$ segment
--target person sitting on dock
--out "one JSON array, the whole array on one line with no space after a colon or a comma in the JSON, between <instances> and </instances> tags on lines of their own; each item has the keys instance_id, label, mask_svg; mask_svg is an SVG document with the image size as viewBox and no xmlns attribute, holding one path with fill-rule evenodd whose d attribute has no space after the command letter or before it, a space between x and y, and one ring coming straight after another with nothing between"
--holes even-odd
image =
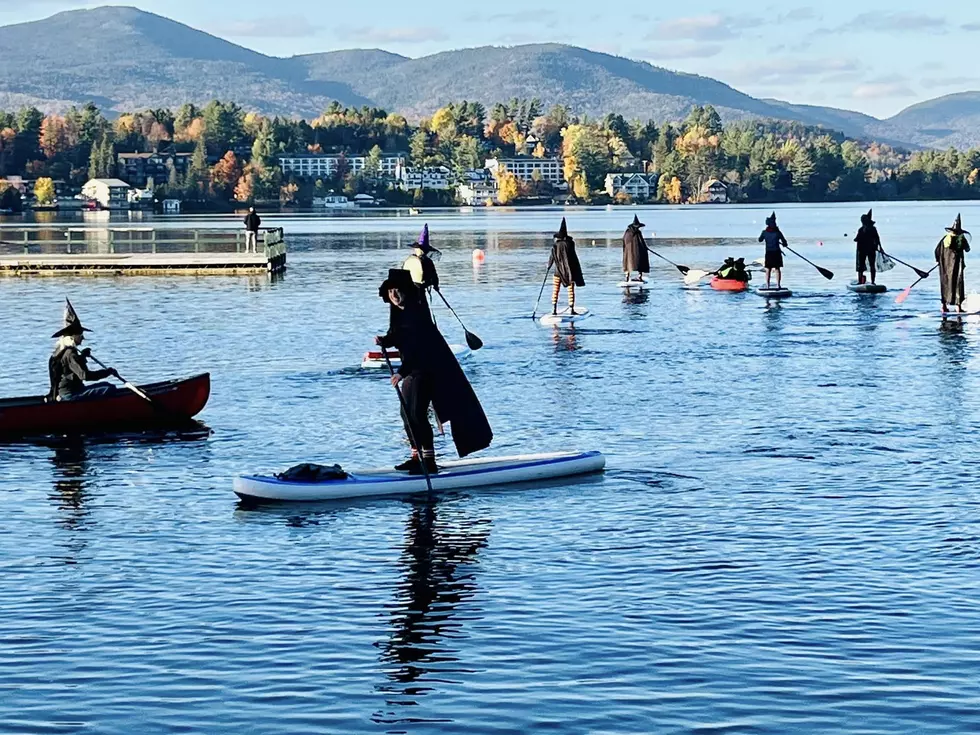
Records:
<instances>
[{"instance_id":1,"label":"person sitting on dock","mask_svg":"<svg viewBox=\"0 0 980 735\"><path fill-rule=\"evenodd\" d=\"M575 315L575 286L584 287L585 283L580 263L578 259L573 238L568 234L566 221L563 216L559 231L554 235L554 243L549 256L548 270L555 266L555 274L553 280L552 307L552 314L557 314L557 304L561 286L567 287L569 310L570 314Z\"/></svg>"},{"instance_id":2,"label":"person sitting on dock","mask_svg":"<svg viewBox=\"0 0 980 735\"><path fill-rule=\"evenodd\" d=\"M870 270L871 285L876 283L876 261L878 252L882 250L881 241L872 216L872 210L869 209L868 213L861 215L861 225L854 239L856 243L856 270L859 284L866 284L865 269Z\"/></svg>"},{"instance_id":3,"label":"person sitting on dock","mask_svg":"<svg viewBox=\"0 0 980 735\"><path fill-rule=\"evenodd\" d=\"M766 270L766 289L771 289L771 271L776 270L777 288L781 288L781 270L783 266L783 257L781 246L788 244L783 234L777 226L775 211L765 220L766 228L758 238L758 242L765 242L765 259L764 266Z\"/></svg>"},{"instance_id":4,"label":"person sitting on dock","mask_svg":"<svg viewBox=\"0 0 980 735\"><path fill-rule=\"evenodd\" d=\"M952 226L946 228L947 233L935 248L935 259L939 267L942 308L942 312L962 311L962 304L966 297L964 280L965 254L971 250L967 235L971 234L962 228L961 216L958 214Z\"/></svg>"},{"instance_id":5,"label":"person sitting on dock","mask_svg":"<svg viewBox=\"0 0 980 735\"><path fill-rule=\"evenodd\" d=\"M638 274L636 282L644 283L643 274L650 272L649 255L646 243L641 230L645 225L639 220L638 216L634 215L634 220L628 227L623 236L623 267L626 282L630 281L631 273L635 270Z\"/></svg>"},{"instance_id":6,"label":"person sitting on dock","mask_svg":"<svg viewBox=\"0 0 980 735\"><path fill-rule=\"evenodd\" d=\"M425 224L413 248L413 252L404 262L402 268L410 272L413 282L431 299L431 289L440 290L439 277L434 262L441 257L441 251L431 246L428 225ZM423 299L424 306L428 309L428 303Z\"/></svg>"},{"instance_id":7,"label":"person sitting on dock","mask_svg":"<svg viewBox=\"0 0 980 735\"><path fill-rule=\"evenodd\" d=\"M254 207L250 207L248 213L244 219L244 223L246 231L246 243L245 252L257 252L258 233L261 223L261 219L256 212Z\"/></svg>"},{"instance_id":8,"label":"person sitting on dock","mask_svg":"<svg viewBox=\"0 0 980 735\"><path fill-rule=\"evenodd\" d=\"M84 332L91 331L82 325L78 316L67 298L64 317L65 326L53 335L59 341L48 361L50 388L47 401L63 401L98 395L104 395L118 390L110 383L99 383L86 387L85 382L100 381L111 376L118 378L120 374L113 368L98 370L89 370L86 360L90 354L90 349L79 350L78 346L84 341Z\"/></svg>"},{"instance_id":9,"label":"person sitting on dock","mask_svg":"<svg viewBox=\"0 0 980 735\"><path fill-rule=\"evenodd\" d=\"M718 278L726 280L735 280L746 283L751 280L751 274L746 270L744 258L740 258L736 259L729 257L717 271Z\"/></svg>"},{"instance_id":10,"label":"person sitting on dock","mask_svg":"<svg viewBox=\"0 0 980 735\"><path fill-rule=\"evenodd\" d=\"M400 389L403 402L402 417L412 450L412 458L394 468L415 475L438 472L435 457L433 431L428 419L428 408L431 403L439 422L451 424L452 436L458 455L462 457L491 445L493 433L479 400L448 345L423 306L424 296L413 280L410 271L403 269L391 269L386 280L379 286L379 295L390 307L388 333L375 338L375 343L384 348L398 348L402 362L392 376L390 383Z\"/></svg>"}]
</instances>

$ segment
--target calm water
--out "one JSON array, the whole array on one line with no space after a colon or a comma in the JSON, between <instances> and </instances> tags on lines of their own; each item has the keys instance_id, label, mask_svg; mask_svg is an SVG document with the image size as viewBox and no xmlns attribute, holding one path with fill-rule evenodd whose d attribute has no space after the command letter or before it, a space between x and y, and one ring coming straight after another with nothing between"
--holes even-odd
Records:
<instances>
[{"instance_id":1,"label":"calm water","mask_svg":"<svg viewBox=\"0 0 980 735\"><path fill-rule=\"evenodd\" d=\"M655 263L654 288L636 298L618 292L619 236L633 210L570 212L588 285L578 296L596 315L571 332L540 328L530 318L557 212L437 214L430 219L446 296L487 346L464 364L497 433L491 453L599 448L610 457L606 475L569 483L444 496L434 505L395 500L243 509L230 490L236 472L281 469L305 459L353 466L400 461L406 452L394 395L382 376L353 369L387 317L375 289L421 218L287 219L292 266L285 279L0 279L0 314L5 344L0 395L44 392L46 360L67 293L90 328L92 350L136 382L211 371L213 398L201 418L215 432L208 438L0 446L0 496L6 502L0 544L0 727L2 733L940 733L980 731L980 499L975 482L980 400L980 323L940 323L936 281L921 283L902 307L892 297L915 277L899 268L882 278L895 292L879 298L848 295L856 207L780 208L789 243L838 275L830 282L790 254L785 279L795 298L772 306L756 295L683 290L672 267ZM641 212L666 256L693 267L716 266L726 254L758 257L762 208L667 208ZM876 205L885 247L922 268L956 209L980 232L980 206ZM450 313L434 310L450 342L462 339ZM482 268L470 265L473 246L489 251ZM967 288L980 287L972 266Z\"/></svg>"}]
</instances>

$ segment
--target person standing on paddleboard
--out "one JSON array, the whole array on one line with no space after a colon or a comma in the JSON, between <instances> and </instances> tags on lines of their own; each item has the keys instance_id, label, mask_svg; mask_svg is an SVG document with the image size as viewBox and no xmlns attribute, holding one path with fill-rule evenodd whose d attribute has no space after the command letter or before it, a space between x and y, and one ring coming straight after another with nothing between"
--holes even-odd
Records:
<instances>
[{"instance_id":1,"label":"person standing on paddleboard","mask_svg":"<svg viewBox=\"0 0 980 735\"><path fill-rule=\"evenodd\" d=\"M868 213L861 216L861 226L854 239L856 243L856 260L857 284L866 284L865 272L866 268L870 271L871 285L876 283L876 261L878 253L882 251L881 241L872 216L872 210L869 209Z\"/></svg>"},{"instance_id":2,"label":"person standing on paddleboard","mask_svg":"<svg viewBox=\"0 0 980 735\"><path fill-rule=\"evenodd\" d=\"M46 401L66 401L88 396L103 395L117 391L115 387L108 383L99 383L86 387L84 382L99 381L109 377L120 377L116 369L90 370L87 363L90 352L87 348L80 351L78 347L84 339L84 332L92 331L82 326L78 316L70 302L66 299L64 318L64 327L51 336L59 340L48 362L50 386Z\"/></svg>"},{"instance_id":3,"label":"person standing on paddleboard","mask_svg":"<svg viewBox=\"0 0 980 735\"><path fill-rule=\"evenodd\" d=\"M434 261L438 260L441 256L441 252L430 245L428 224L425 224L413 249L413 253L405 260L402 267L410 272L414 283L431 297L431 289L440 290L439 278Z\"/></svg>"},{"instance_id":4,"label":"person standing on paddleboard","mask_svg":"<svg viewBox=\"0 0 980 735\"><path fill-rule=\"evenodd\" d=\"M953 306L957 312L962 310L962 303L966 297L964 280L965 260L965 253L970 252L970 245L966 236L971 234L962 228L961 216L958 214L952 226L946 228L947 233L937 245L935 251L935 259L938 265L940 277L942 312L952 311Z\"/></svg>"},{"instance_id":5,"label":"person standing on paddleboard","mask_svg":"<svg viewBox=\"0 0 980 735\"><path fill-rule=\"evenodd\" d=\"M557 304L561 286L567 287L569 310L570 314L575 315L575 286L584 287L585 283L580 264L576 253L574 239L568 235L566 220L563 216L559 231L554 235L554 243L549 257L548 270L554 265L555 271L553 282L552 305L552 315L557 314Z\"/></svg>"},{"instance_id":6,"label":"person standing on paddleboard","mask_svg":"<svg viewBox=\"0 0 980 735\"><path fill-rule=\"evenodd\" d=\"M776 215L774 211L766 220L766 227L757 240L765 243L765 259L764 266L766 270L766 289L771 289L771 271L776 270L777 288L781 288L781 270L783 266L783 257L781 246L788 244L783 234L779 229L776 223Z\"/></svg>"},{"instance_id":7,"label":"person standing on paddleboard","mask_svg":"<svg viewBox=\"0 0 980 735\"><path fill-rule=\"evenodd\" d=\"M623 269L625 273L625 280L629 283L631 274L634 270L638 273L637 282L644 283L643 274L650 272L649 255L646 243L641 230L645 225L634 214L634 221L628 226L623 237Z\"/></svg>"},{"instance_id":8,"label":"person standing on paddleboard","mask_svg":"<svg viewBox=\"0 0 980 735\"><path fill-rule=\"evenodd\" d=\"M493 433L479 400L445 340L432 321L424 302L424 294L414 282L411 273L404 269L391 269L386 280L379 286L379 296L390 305L388 334L374 338L377 345L397 348L401 357L401 364L390 380L399 389L404 401L402 417L409 440L413 445L411 458L395 468L415 475L438 472L435 458L433 431L428 419L428 408L431 403L440 422L450 424L453 440L460 458L487 447L492 441Z\"/></svg>"}]
</instances>

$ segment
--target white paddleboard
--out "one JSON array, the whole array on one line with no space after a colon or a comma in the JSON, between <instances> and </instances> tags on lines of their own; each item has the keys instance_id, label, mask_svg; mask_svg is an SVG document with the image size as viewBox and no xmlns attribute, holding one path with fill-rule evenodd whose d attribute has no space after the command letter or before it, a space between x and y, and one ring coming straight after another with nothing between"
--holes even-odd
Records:
<instances>
[{"instance_id":1,"label":"white paddleboard","mask_svg":"<svg viewBox=\"0 0 980 735\"><path fill-rule=\"evenodd\" d=\"M551 479L599 472L605 467L605 457L598 451L580 453L563 452L440 462L440 471L431 476L433 491L439 491L494 486L512 483ZM351 472L344 479L310 483L279 480L271 476L243 476L235 479L233 489L239 497L249 500L284 501L316 501L425 493L427 489L425 477L399 472L389 468Z\"/></svg>"},{"instance_id":2,"label":"white paddleboard","mask_svg":"<svg viewBox=\"0 0 980 735\"><path fill-rule=\"evenodd\" d=\"M538 318L541 325L565 325L574 323L590 317L591 313L588 309L581 307L577 307L574 315L569 313L567 309L556 314L547 314Z\"/></svg>"},{"instance_id":3,"label":"white paddleboard","mask_svg":"<svg viewBox=\"0 0 980 735\"><path fill-rule=\"evenodd\" d=\"M387 365L381 352L380 347L375 347L365 353L362 359L361 369L372 369L387 368ZM449 347L458 361L465 359L472 353L467 345L455 344L451 344ZM401 365L401 360L400 355L396 349L387 349L388 356L394 369Z\"/></svg>"},{"instance_id":4,"label":"white paddleboard","mask_svg":"<svg viewBox=\"0 0 980 735\"><path fill-rule=\"evenodd\" d=\"M887 287L881 284L876 284L866 283L862 284L852 280L847 286L848 290L860 294L875 294L884 293L887 291Z\"/></svg>"},{"instance_id":5,"label":"white paddleboard","mask_svg":"<svg viewBox=\"0 0 980 735\"><path fill-rule=\"evenodd\" d=\"M769 288L761 287L756 289L756 293L763 297L776 299L785 298L792 296L792 291L786 288L774 288L776 287Z\"/></svg>"},{"instance_id":6,"label":"white paddleboard","mask_svg":"<svg viewBox=\"0 0 980 735\"><path fill-rule=\"evenodd\" d=\"M623 281L618 283L617 285L619 288L630 289L632 288L637 289L641 289L648 288L650 285L649 281L643 281L631 280L629 281Z\"/></svg>"}]
</instances>

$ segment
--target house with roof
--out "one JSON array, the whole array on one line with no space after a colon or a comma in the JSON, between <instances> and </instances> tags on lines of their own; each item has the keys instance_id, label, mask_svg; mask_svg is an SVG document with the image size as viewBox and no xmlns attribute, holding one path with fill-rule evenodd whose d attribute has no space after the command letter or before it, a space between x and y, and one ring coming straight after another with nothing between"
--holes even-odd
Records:
<instances>
[{"instance_id":1,"label":"house with roof","mask_svg":"<svg viewBox=\"0 0 980 735\"><path fill-rule=\"evenodd\" d=\"M605 191L611 198L623 194L627 195L634 201L646 201L651 199L656 195L658 178L658 174L649 174L634 172L616 172L607 174L605 181Z\"/></svg>"},{"instance_id":2,"label":"house with roof","mask_svg":"<svg viewBox=\"0 0 980 735\"><path fill-rule=\"evenodd\" d=\"M129 209L130 205L129 193L132 187L127 182L113 178L98 178L89 180L82 188L82 195L91 201L98 202L104 209Z\"/></svg>"},{"instance_id":3,"label":"house with roof","mask_svg":"<svg viewBox=\"0 0 980 735\"><path fill-rule=\"evenodd\" d=\"M706 182L701 189L700 201L704 203L729 203L728 188L724 183L717 179L713 178Z\"/></svg>"}]
</instances>

